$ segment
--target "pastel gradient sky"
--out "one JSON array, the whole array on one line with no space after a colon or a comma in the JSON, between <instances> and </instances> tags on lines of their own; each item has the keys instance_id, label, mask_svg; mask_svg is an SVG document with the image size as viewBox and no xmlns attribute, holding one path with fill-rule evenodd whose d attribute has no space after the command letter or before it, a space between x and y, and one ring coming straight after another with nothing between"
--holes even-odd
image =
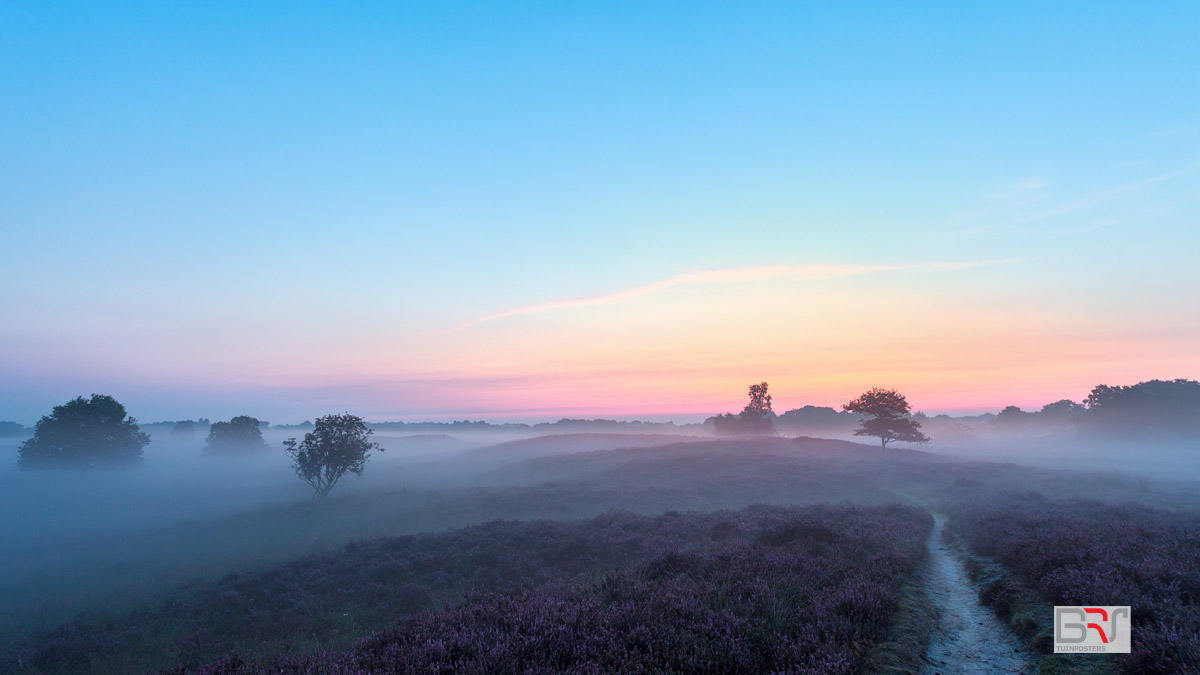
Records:
<instances>
[{"instance_id":1,"label":"pastel gradient sky","mask_svg":"<svg viewBox=\"0 0 1200 675\"><path fill-rule=\"evenodd\" d=\"M1093 385L1200 375L1200 3L705 3L126 3L0 3L0 417L29 424L75 394L112 393L143 421L250 414L281 423L346 410L374 419L554 419L562 416L692 420L742 406L747 384L767 379L779 411L806 404L839 405L872 385L898 388L927 412L979 411L1083 398Z\"/></svg>"}]
</instances>

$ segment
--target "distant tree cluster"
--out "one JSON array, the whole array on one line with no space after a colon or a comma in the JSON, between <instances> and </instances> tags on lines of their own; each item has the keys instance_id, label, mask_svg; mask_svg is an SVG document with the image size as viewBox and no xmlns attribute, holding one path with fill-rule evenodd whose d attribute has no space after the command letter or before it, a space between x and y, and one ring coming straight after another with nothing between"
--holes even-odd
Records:
<instances>
[{"instance_id":1,"label":"distant tree cluster","mask_svg":"<svg viewBox=\"0 0 1200 675\"><path fill-rule=\"evenodd\" d=\"M767 382L750 385L748 393L749 401L740 414L725 413L712 418L714 432L721 435L764 435L772 433L774 416L772 409L771 396L768 392L769 386Z\"/></svg>"},{"instance_id":2,"label":"distant tree cluster","mask_svg":"<svg viewBox=\"0 0 1200 675\"><path fill-rule=\"evenodd\" d=\"M996 415L991 421L992 428L1000 432L1014 432L1029 433L1049 430L1079 423L1086 413L1086 406L1067 399L1045 405L1039 412L1027 412L1016 406L1007 406Z\"/></svg>"},{"instance_id":3,"label":"distant tree cluster","mask_svg":"<svg viewBox=\"0 0 1200 675\"><path fill-rule=\"evenodd\" d=\"M314 428L313 422L307 420L297 424L281 424L273 425L271 429L280 430L310 430Z\"/></svg>"},{"instance_id":4,"label":"distant tree cluster","mask_svg":"<svg viewBox=\"0 0 1200 675\"><path fill-rule=\"evenodd\" d=\"M370 428L380 431L397 431L427 433L446 433L502 431L546 433L611 432L624 432L628 431L645 432L673 432L690 425L677 425L673 422L655 422L635 420L630 421L606 419L579 419L563 418L553 422L541 422L533 424L521 423L491 423L484 421L463 420L448 422L407 422L397 421L368 423Z\"/></svg>"},{"instance_id":5,"label":"distant tree cluster","mask_svg":"<svg viewBox=\"0 0 1200 675\"><path fill-rule=\"evenodd\" d=\"M862 418L859 414L836 410L830 407L825 407L806 405L800 408L790 410L778 415L775 420L775 424L778 428L794 433L831 433L836 434L849 433L858 425Z\"/></svg>"},{"instance_id":6,"label":"distant tree cluster","mask_svg":"<svg viewBox=\"0 0 1200 675\"><path fill-rule=\"evenodd\" d=\"M78 397L62 405L54 407L50 415L42 417L36 425L33 437L20 445L17 464L22 469L73 468L90 468L109 465L130 465L142 461L142 449L150 442L150 437L139 429L135 419L127 416L125 408L111 396L92 394L89 399Z\"/></svg>"},{"instance_id":7,"label":"distant tree cluster","mask_svg":"<svg viewBox=\"0 0 1200 675\"><path fill-rule=\"evenodd\" d=\"M268 449L262 435L262 424L257 418L243 415L232 418L229 422L216 422L211 424L206 443L205 452L212 454L235 454Z\"/></svg>"},{"instance_id":8,"label":"distant tree cluster","mask_svg":"<svg viewBox=\"0 0 1200 675\"><path fill-rule=\"evenodd\" d=\"M8 421L0 421L0 437L11 437L24 435L29 430L20 423Z\"/></svg>"},{"instance_id":9,"label":"distant tree cluster","mask_svg":"<svg viewBox=\"0 0 1200 675\"><path fill-rule=\"evenodd\" d=\"M998 433L1044 433L1064 430L1109 438L1154 438L1164 440L1200 440L1200 382L1184 379L1166 380L1152 380L1126 386L1097 385L1082 403L1064 399L1047 405L1037 412L1027 412L1016 406L1008 406L993 418L990 425Z\"/></svg>"},{"instance_id":10,"label":"distant tree cluster","mask_svg":"<svg viewBox=\"0 0 1200 675\"><path fill-rule=\"evenodd\" d=\"M1116 386L1100 385L1094 388L1085 401L1087 408L1086 422L1092 430L1106 435L1169 438L1188 440L1200 440L1200 382L1184 379L1166 380L1152 380L1129 386Z\"/></svg>"}]
</instances>

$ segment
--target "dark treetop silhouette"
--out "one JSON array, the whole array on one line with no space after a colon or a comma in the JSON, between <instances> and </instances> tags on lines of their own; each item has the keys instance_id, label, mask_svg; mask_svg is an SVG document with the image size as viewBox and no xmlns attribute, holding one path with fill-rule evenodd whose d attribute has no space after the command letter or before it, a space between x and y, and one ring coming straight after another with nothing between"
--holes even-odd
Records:
<instances>
[{"instance_id":1,"label":"dark treetop silhouette","mask_svg":"<svg viewBox=\"0 0 1200 675\"><path fill-rule=\"evenodd\" d=\"M1165 380L1151 380L1128 386L1097 385L1085 401L1087 408L1085 419L1092 432L1100 435L1133 438L1149 437L1191 441L1200 440L1200 382L1185 379Z\"/></svg>"},{"instance_id":2,"label":"dark treetop silhouette","mask_svg":"<svg viewBox=\"0 0 1200 675\"><path fill-rule=\"evenodd\" d=\"M746 435L769 434L773 431L773 422L774 414L771 407L771 397L768 391L768 382L763 382L749 386L748 392L749 400L742 412L736 415L729 413L719 415L713 418L714 431L719 434L728 435Z\"/></svg>"},{"instance_id":3,"label":"dark treetop silhouette","mask_svg":"<svg viewBox=\"0 0 1200 675\"><path fill-rule=\"evenodd\" d=\"M369 440L374 431L368 429L360 417L346 413L341 415L327 415L316 420L313 431L306 433L303 441L298 444L293 437L284 442L285 452L294 459L293 467L298 475L315 489L314 499L323 499L347 471L361 476L372 449L383 451L379 445Z\"/></svg>"},{"instance_id":4,"label":"dark treetop silhouette","mask_svg":"<svg viewBox=\"0 0 1200 675\"><path fill-rule=\"evenodd\" d=\"M78 397L62 405L54 407L50 415L42 417L37 423L34 436L20 445L17 464L22 469L65 468L86 468L103 465L128 464L139 462L142 457L142 448L150 442L150 437L139 429L135 419L126 416L125 407L110 396L92 394L90 400Z\"/></svg>"},{"instance_id":5,"label":"dark treetop silhouette","mask_svg":"<svg viewBox=\"0 0 1200 675\"><path fill-rule=\"evenodd\" d=\"M232 418L229 422L216 422L211 425L204 452L215 453L226 453L265 449L267 448L262 436L260 421L253 417L243 415Z\"/></svg>"},{"instance_id":6,"label":"dark treetop silhouette","mask_svg":"<svg viewBox=\"0 0 1200 675\"><path fill-rule=\"evenodd\" d=\"M930 439L920 431L920 424L910 417L910 405L902 394L894 390L887 390L880 388L873 388L843 406L844 411L867 415L854 434L860 436L871 436L880 438L882 447L893 441L925 443Z\"/></svg>"}]
</instances>

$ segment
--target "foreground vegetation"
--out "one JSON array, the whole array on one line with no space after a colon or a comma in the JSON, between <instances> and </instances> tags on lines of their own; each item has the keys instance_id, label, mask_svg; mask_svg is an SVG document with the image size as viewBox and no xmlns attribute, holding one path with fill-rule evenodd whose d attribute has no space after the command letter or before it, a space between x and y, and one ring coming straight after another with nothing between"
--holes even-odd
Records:
<instances>
[{"instance_id":1,"label":"foreground vegetation","mask_svg":"<svg viewBox=\"0 0 1200 675\"><path fill-rule=\"evenodd\" d=\"M645 548L659 553L630 569L611 572L591 583L571 584L560 580L547 587L474 595L457 608L414 615L342 652L300 656L282 655L267 663L253 664L236 655L201 669L198 673L335 673L398 672L425 673L560 672L732 673L778 672L835 674L859 672L870 647L881 638L896 608L901 584L919 567L932 518L918 509L898 506L869 508L845 506L797 509L757 507L734 513L670 515L650 521L663 530L663 540ZM640 531L646 519L602 518L612 542L595 541L602 549L629 546L628 525Z\"/></svg>"},{"instance_id":2,"label":"foreground vegetation","mask_svg":"<svg viewBox=\"0 0 1200 675\"><path fill-rule=\"evenodd\" d=\"M998 499L961 501L954 508L954 530L972 552L994 559L1015 577L993 579L982 589L981 599L1049 652L1051 631L1049 605L1129 605L1132 609L1132 654L1107 657L1087 656L1084 665L1110 664L1126 674L1200 672L1200 542L1200 519L1195 511L1168 510L1127 503L1051 500L1038 493L1025 492ZM1032 611L1026 589L1032 589L1041 611Z\"/></svg>"}]
</instances>

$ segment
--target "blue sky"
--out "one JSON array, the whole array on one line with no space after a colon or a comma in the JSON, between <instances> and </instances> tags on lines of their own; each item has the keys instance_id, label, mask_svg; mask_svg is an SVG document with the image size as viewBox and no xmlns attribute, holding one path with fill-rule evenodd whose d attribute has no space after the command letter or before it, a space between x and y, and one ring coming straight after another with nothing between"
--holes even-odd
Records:
<instances>
[{"instance_id":1,"label":"blue sky","mask_svg":"<svg viewBox=\"0 0 1200 675\"><path fill-rule=\"evenodd\" d=\"M739 405L746 382L774 379L777 404L834 404L878 383L906 387L918 408L959 410L1083 397L1091 383L1199 375L1196 254L1200 249L1200 5L1108 3L714 4L215 3L6 3L0 7L0 227L7 249L0 271L0 417L29 423L65 398L94 391L114 394L143 420L248 413L290 422L344 407L387 419L461 416L541 418L559 413L692 417ZM900 266L988 262L968 270L760 280L771 288L707 286L704 299L660 295L594 312L593 305L484 325L448 346L440 331L518 308L611 295L694 272L802 265ZM961 380L895 367L886 327L851 355L834 349L868 328L854 316L886 298L919 301L906 332L927 330L930 344L961 319L1004 328L959 336L980 370ZM747 337L678 347L678 325L704 333L703 318L739 317ZM1033 349L1004 353L1019 336L1051 345L1042 363ZM622 374L630 358L660 375L653 384ZM744 313L741 292L775 301ZM745 347L755 333L769 334L767 355ZM806 342L817 328L842 327L820 343ZM789 342L826 357L787 354ZM794 307L809 313L800 325L785 318ZM1061 354L1087 354L1066 369Z\"/></svg>"}]
</instances>

